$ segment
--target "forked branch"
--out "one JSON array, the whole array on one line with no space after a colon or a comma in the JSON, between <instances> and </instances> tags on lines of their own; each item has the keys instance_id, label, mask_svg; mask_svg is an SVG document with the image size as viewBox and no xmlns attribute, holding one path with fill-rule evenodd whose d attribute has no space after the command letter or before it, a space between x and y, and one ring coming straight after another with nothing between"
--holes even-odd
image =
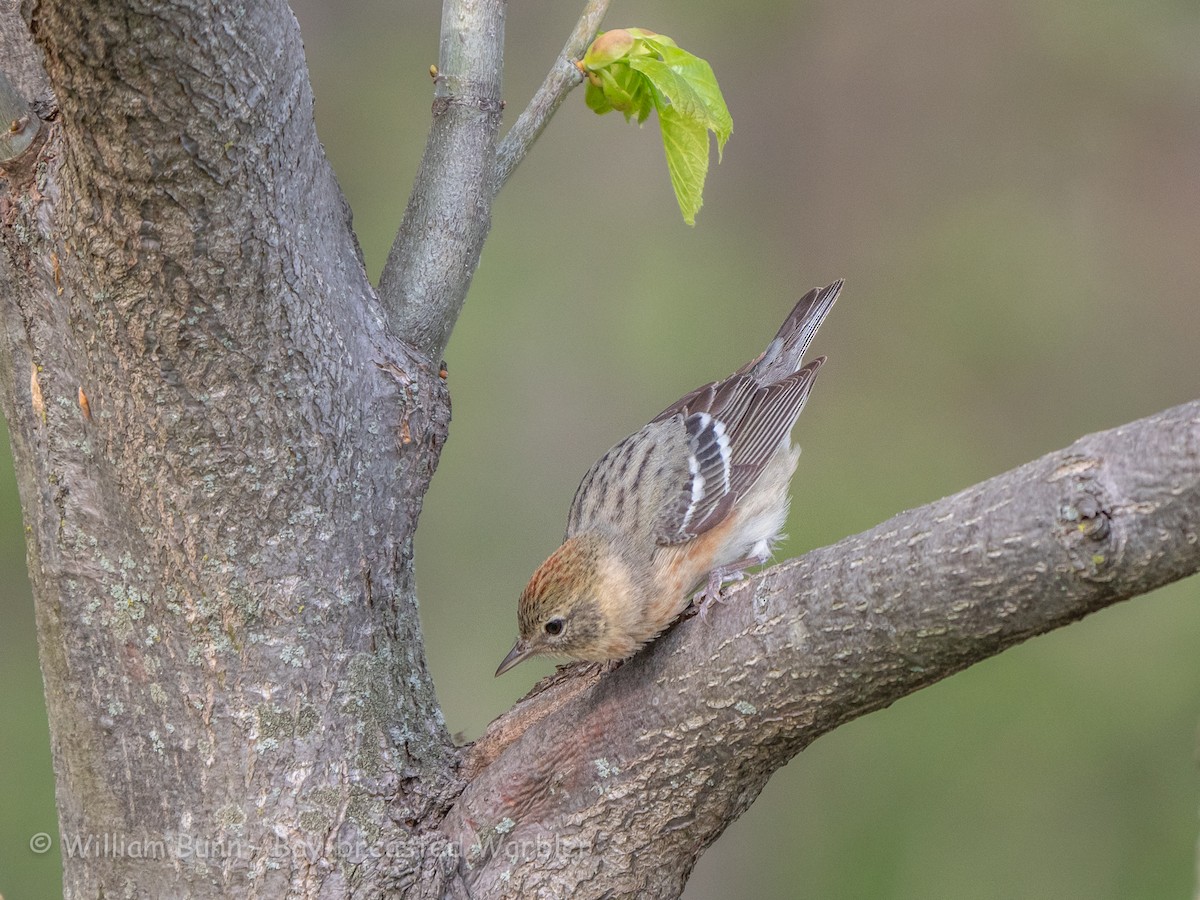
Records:
<instances>
[{"instance_id":1,"label":"forked branch","mask_svg":"<svg viewBox=\"0 0 1200 900\"><path fill-rule=\"evenodd\" d=\"M546 79L499 147L496 142L504 103L500 95L506 0L446 0L442 18L441 52L435 78L433 120L421 164L402 223L381 275L378 292L393 331L435 363L440 360L461 310L490 227L492 199L544 129L566 95L583 79L573 61L582 56L605 14L609 0L590 0Z\"/></svg>"}]
</instances>

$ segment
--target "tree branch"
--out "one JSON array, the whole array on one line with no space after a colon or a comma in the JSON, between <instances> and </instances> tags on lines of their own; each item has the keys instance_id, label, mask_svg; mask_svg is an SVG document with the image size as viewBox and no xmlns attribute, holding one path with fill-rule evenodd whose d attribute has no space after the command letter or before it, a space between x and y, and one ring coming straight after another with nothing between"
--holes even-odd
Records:
<instances>
[{"instance_id":1,"label":"tree branch","mask_svg":"<svg viewBox=\"0 0 1200 900\"><path fill-rule=\"evenodd\" d=\"M432 125L422 162L400 229L381 274L379 290L392 330L433 361L440 360L461 310L490 226L491 202L545 128L565 97L583 78L574 64L592 41L609 6L609 0L589 0L549 74L501 143L496 143L503 104L500 98L505 0L445 0L442 19L441 54L435 84Z\"/></svg>"},{"instance_id":2,"label":"tree branch","mask_svg":"<svg viewBox=\"0 0 1200 900\"><path fill-rule=\"evenodd\" d=\"M506 1L502 0L444 0L440 52L432 112L433 120L422 160L402 223L380 277L379 294L393 332L435 363L440 360L465 299L490 227L491 202L495 193L495 146L502 112L501 87Z\"/></svg>"},{"instance_id":3,"label":"tree branch","mask_svg":"<svg viewBox=\"0 0 1200 900\"><path fill-rule=\"evenodd\" d=\"M687 620L607 677L572 690L558 677L543 703L536 693L498 721L472 750L467 769L476 773L444 824L444 835L466 854L457 872L459 890L479 896L677 896L698 855L753 801L771 773L824 732L1032 637L1200 570L1200 404L1199 400L1122 427L1082 438L1071 446L766 572L734 589L732 599L707 621Z\"/></svg>"},{"instance_id":4,"label":"tree branch","mask_svg":"<svg viewBox=\"0 0 1200 900\"><path fill-rule=\"evenodd\" d=\"M566 96L583 81L583 77L575 62L580 59L594 38L609 6L609 0L589 0L581 16L550 71L529 104L497 148L495 190L499 191L539 137Z\"/></svg>"}]
</instances>

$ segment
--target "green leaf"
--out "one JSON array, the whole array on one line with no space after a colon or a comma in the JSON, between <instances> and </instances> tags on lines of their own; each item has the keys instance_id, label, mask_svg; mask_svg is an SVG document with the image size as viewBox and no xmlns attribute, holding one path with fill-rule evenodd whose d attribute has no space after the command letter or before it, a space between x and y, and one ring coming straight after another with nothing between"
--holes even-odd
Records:
<instances>
[{"instance_id":1,"label":"green leaf","mask_svg":"<svg viewBox=\"0 0 1200 900\"><path fill-rule=\"evenodd\" d=\"M615 29L598 36L581 61L588 77L586 104L600 115L616 109L624 114L627 121L636 116L640 125L654 108L658 112L671 181L685 220L692 225L702 202L702 193L708 165L708 132L715 134L719 161L725 144L732 133L733 123L710 64L680 47L670 38L643 28Z\"/></svg>"},{"instance_id":2,"label":"green leaf","mask_svg":"<svg viewBox=\"0 0 1200 900\"><path fill-rule=\"evenodd\" d=\"M686 223L694 226L696 216L702 205L702 193L708 166L708 138L706 126L698 120L681 113L673 106L658 107L658 113L664 148L669 172L680 210Z\"/></svg>"},{"instance_id":3,"label":"green leaf","mask_svg":"<svg viewBox=\"0 0 1200 900\"><path fill-rule=\"evenodd\" d=\"M711 66L707 61L677 48L663 47L663 59L692 89L706 111L706 126L716 135L719 157L733 130L733 122Z\"/></svg>"},{"instance_id":4,"label":"green leaf","mask_svg":"<svg viewBox=\"0 0 1200 900\"><path fill-rule=\"evenodd\" d=\"M627 66L615 66L600 70L598 74L606 97L613 108L623 113L627 121L635 114L640 122L644 121L653 107L653 96L644 77Z\"/></svg>"},{"instance_id":5,"label":"green leaf","mask_svg":"<svg viewBox=\"0 0 1200 900\"><path fill-rule=\"evenodd\" d=\"M586 105L595 112L601 115L606 113L612 111L614 107L608 99L601 85L598 83L599 79L595 82L589 77L586 88L585 97Z\"/></svg>"},{"instance_id":6,"label":"green leaf","mask_svg":"<svg viewBox=\"0 0 1200 900\"><path fill-rule=\"evenodd\" d=\"M707 128L716 134L719 153L732 132L733 123L711 67L706 61L678 48L664 45L660 47L662 60L651 58L630 58L629 65L647 75L671 101L692 116L703 120Z\"/></svg>"},{"instance_id":7,"label":"green leaf","mask_svg":"<svg viewBox=\"0 0 1200 900\"><path fill-rule=\"evenodd\" d=\"M629 66L644 75L678 112L690 118L698 120L707 126L709 122L708 112L699 93L695 90L694 86L668 65L660 60L646 57L629 60Z\"/></svg>"}]
</instances>

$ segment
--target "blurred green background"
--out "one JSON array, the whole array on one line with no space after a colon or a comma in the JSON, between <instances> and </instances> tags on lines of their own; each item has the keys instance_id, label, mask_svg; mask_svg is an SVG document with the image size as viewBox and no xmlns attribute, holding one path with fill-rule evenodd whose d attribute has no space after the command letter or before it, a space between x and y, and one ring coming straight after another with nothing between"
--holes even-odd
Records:
<instances>
[{"instance_id":1,"label":"blurred green background","mask_svg":"<svg viewBox=\"0 0 1200 900\"><path fill-rule=\"evenodd\" d=\"M531 571L558 542L577 480L599 454L687 389L728 372L761 349L801 291L844 275L848 287L815 347L831 359L795 434L804 449L783 558L833 541L1098 431L1200 396L1200 7L1189 1L911 0L907 2L617 2L606 23L660 29L713 64L735 119L735 134L710 178L697 228L683 226L671 195L656 127L593 116L574 95L498 199L491 238L448 354L455 423L420 525L417 565L430 664L452 729L470 739L552 666L528 663L499 681L491 673L515 634L515 598ZM1026 644L821 739L773 779L760 799L698 863L687 898L1157 898L1190 896L1195 880L1198 825L1197 726L1200 721L1200 583L1195 578ZM385 259L423 145L438 41L438 3L297 4L312 71L318 128L351 205L373 278ZM58 894L58 854L33 855L29 835L54 829L53 786L15 488L6 462L0 487L4 591L0 603L0 892L9 900ZM511 123L543 76L582 3L514 3L509 13L505 94Z\"/></svg>"}]
</instances>

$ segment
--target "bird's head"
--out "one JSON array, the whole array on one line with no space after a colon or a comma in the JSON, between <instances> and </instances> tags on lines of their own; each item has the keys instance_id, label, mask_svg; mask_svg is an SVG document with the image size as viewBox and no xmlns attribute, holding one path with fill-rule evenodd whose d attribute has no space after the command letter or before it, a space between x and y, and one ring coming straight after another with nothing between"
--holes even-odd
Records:
<instances>
[{"instance_id":1,"label":"bird's head","mask_svg":"<svg viewBox=\"0 0 1200 900\"><path fill-rule=\"evenodd\" d=\"M521 594L518 605L519 638L496 672L498 677L528 658L538 655L560 656L583 660L619 659L636 649L620 639L620 624L633 602L634 593L632 573L612 544L602 535L590 533L569 538L538 568Z\"/></svg>"}]
</instances>

